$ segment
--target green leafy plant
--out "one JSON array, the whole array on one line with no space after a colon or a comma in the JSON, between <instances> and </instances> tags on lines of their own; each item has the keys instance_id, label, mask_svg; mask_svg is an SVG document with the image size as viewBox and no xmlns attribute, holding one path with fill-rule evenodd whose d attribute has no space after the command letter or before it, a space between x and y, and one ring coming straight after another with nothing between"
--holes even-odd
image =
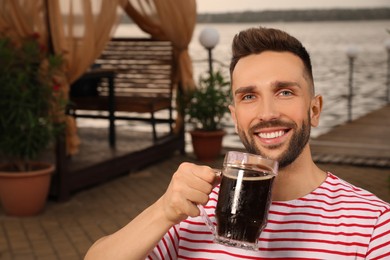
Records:
<instances>
[{"instance_id":1,"label":"green leafy plant","mask_svg":"<svg viewBox=\"0 0 390 260\"><path fill-rule=\"evenodd\" d=\"M63 130L64 124L57 117L62 114L66 104L58 82L61 77L63 60L61 56L49 54L44 46L39 45L38 40L39 35L35 34L14 43L10 38L0 35L0 130L0 155L6 160L9 171L30 171L30 162L39 156Z\"/></svg>"},{"instance_id":2,"label":"green leafy plant","mask_svg":"<svg viewBox=\"0 0 390 260\"><path fill-rule=\"evenodd\" d=\"M221 71L218 71L210 75L208 72L207 76L201 76L199 82L198 88L191 93L190 96L186 111L190 123L193 123L195 129L207 131L213 131L222 129L221 121L228 111L228 106L230 103L230 82L226 80Z\"/></svg>"}]
</instances>

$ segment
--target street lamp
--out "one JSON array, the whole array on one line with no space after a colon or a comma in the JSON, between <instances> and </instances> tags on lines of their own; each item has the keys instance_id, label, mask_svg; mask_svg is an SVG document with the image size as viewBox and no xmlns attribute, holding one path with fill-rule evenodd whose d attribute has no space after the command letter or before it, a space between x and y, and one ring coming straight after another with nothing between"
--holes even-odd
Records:
<instances>
[{"instance_id":1,"label":"street lamp","mask_svg":"<svg viewBox=\"0 0 390 260\"><path fill-rule=\"evenodd\" d=\"M387 78L386 83L387 87L386 96L387 103L390 103L390 38L386 40L384 44L387 51Z\"/></svg>"},{"instance_id":2,"label":"street lamp","mask_svg":"<svg viewBox=\"0 0 390 260\"><path fill-rule=\"evenodd\" d=\"M202 30L201 34L200 32L199 40L202 46L208 50L208 55L209 69L210 75L211 77L213 73L212 62L212 49L216 46L219 41L219 34L217 30L209 27Z\"/></svg>"},{"instance_id":3,"label":"street lamp","mask_svg":"<svg viewBox=\"0 0 390 260\"><path fill-rule=\"evenodd\" d=\"M354 61L357 56L359 51L357 47L353 45L354 46L349 46L346 51L346 54L348 58L349 62L349 79L348 84L349 88L348 101L348 121L349 123L352 119L352 108L353 88L353 73Z\"/></svg>"}]
</instances>

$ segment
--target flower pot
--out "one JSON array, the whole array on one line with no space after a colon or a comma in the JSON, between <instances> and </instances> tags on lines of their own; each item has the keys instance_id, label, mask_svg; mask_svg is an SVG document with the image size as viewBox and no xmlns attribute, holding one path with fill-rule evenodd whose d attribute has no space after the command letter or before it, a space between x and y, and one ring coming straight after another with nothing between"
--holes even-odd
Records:
<instances>
[{"instance_id":1,"label":"flower pot","mask_svg":"<svg viewBox=\"0 0 390 260\"><path fill-rule=\"evenodd\" d=\"M30 216L39 214L44 209L48 195L50 185L51 175L54 171L54 167L52 164L44 163L37 163L33 163L35 170L28 172L7 172L4 164L0 166L0 198L2 206L6 214L12 216Z\"/></svg>"},{"instance_id":2,"label":"flower pot","mask_svg":"<svg viewBox=\"0 0 390 260\"><path fill-rule=\"evenodd\" d=\"M190 132L192 140L192 143L195 155L199 161L208 162L214 161L220 156L222 148L222 143L223 137L226 133L224 130L210 131L195 130Z\"/></svg>"}]
</instances>

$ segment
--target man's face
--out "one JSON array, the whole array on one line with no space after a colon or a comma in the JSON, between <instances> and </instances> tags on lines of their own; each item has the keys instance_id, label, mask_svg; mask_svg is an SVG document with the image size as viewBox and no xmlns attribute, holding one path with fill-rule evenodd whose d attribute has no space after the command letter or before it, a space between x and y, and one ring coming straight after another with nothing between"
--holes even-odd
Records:
<instances>
[{"instance_id":1,"label":"man's face","mask_svg":"<svg viewBox=\"0 0 390 260\"><path fill-rule=\"evenodd\" d=\"M280 168L284 168L293 162L301 153L306 146L309 139L311 126L317 126L322 104L322 100L320 96L313 98L309 81L305 76L303 63L297 56L287 52L274 52L268 51L260 54L256 54L240 59L233 72L232 79L232 89L234 105L229 107L239 135L248 152L255 153L279 161Z\"/></svg>"}]
</instances>

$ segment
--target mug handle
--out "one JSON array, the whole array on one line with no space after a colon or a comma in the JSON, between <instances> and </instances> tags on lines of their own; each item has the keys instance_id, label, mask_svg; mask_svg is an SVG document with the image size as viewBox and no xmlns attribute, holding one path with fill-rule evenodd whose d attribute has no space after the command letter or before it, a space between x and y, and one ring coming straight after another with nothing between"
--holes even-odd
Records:
<instances>
[{"instance_id":1,"label":"mug handle","mask_svg":"<svg viewBox=\"0 0 390 260\"><path fill-rule=\"evenodd\" d=\"M210 230L215 237L216 233L216 230L214 225L210 218L208 216L203 206L198 204L197 207L198 207L200 211L200 215L205 223L206 225Z\"/></svg>"},{"instance_id":2,"label":"mug handle","mask_svg":"<svg viewBox=\"0 0 390 260\"><path fill-rule=\"evenodd\" d=\"M215 237L216 233L216 229L213 223L206 212L203 206L203 205L198 204L197 207L198 207L200 211L200 215L205 223L206 225L210 230ZM218 169L213 169L216 176L219 177L222 175L222 171Z\"/></svg>"}]
</instances>

